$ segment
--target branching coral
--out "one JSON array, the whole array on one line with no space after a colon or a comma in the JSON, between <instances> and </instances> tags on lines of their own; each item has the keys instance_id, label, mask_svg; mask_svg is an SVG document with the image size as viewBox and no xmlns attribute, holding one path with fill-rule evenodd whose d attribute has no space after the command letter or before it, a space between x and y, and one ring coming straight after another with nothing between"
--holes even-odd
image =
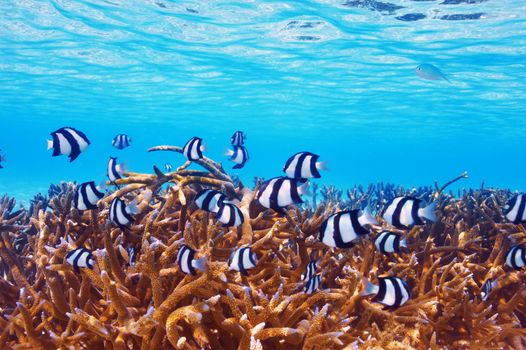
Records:
<instances>
[{"instance_id":1,"label":"branching coral","mask_svg":"<svg viewBox=\"0 0 526 350\"><path fill-rule=\"evenodd\" d=\"M154 174L129 173L116 183L122 187L99 202L99 210L80 212L72 207L74 188L70 183L55 186L49 203L36 199L29 210L14 212L15 200L5 197L0 200L0 272L0 348L179 349L334 349L376 348L381 349L501 348L526 346L526 275L524 271L511 271L504 266L505 255L512 241L516 244L526 243L526 232L523 227L503 222L501 208L510 194L506 191L483 189L463 192L456 198L438 191L440 222L412 229L407 233L409 248L405 253L385 256L374 250L373 237L366 237L350 249L330 249L316 239L323 219L340 209L370 207L380 210L395 195L410 194L432 200L433 188L408 190L381 184L367 188L357 187L347 191L347 201L335 188L325 188L302 208L291 207L284 218L254 202L254 193L230 177L218 163L206 158L197 162L206 171L188 170L189 162L166 175L155 169ZM362 295L362 279L394 274L406 280L412 290L409 302L396 309L386 309ZM193 202L194 195L203 188L214 188L222 191L237 203L245 218L244 225L225 229L211 214L198 209ZM123 231L108 223L108 205L115 196L131 200L138 197L140 210L131 226ZM232 250L249 244L258 257L257 266L245 276L228 268L227 262ZM197 257L208 257L206 271L186 276L177 265L176 254L183 243L197 251ZM93 270L84 268L77 274L65 260L67 252L79 247L92 250L97 262ZM302 276L308 263L317 259L322 277L322 289L312 294L304 294ZM12 241L33 224L39 233L28 237L28 244L20 254L13 252ZM481 285L490 278L497 283L485 302L480 297ZM134 248L137 254L136 264L131 264L127 248ZM179 147L161 146L153 149L180 152Z\"/></svg>"}]
</instances>

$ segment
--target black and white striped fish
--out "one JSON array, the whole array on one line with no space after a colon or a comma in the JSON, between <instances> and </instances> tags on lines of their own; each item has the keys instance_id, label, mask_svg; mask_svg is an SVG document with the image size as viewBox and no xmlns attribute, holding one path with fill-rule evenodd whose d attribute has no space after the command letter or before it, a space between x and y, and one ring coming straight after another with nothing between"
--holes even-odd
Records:
<instances>
[{"instance_id":1,"label":"black and white striped fish","mask_svg":"<svg viewBox=\"0 0 526 350\"><path fill-rule=\"evenodd\" d=\"M401 240L400 236L392 232L386 230L379 233L375 239L374 243L376 247L381 253L385 254L396 253L400 253L400 247L407 247L406 238L402 239Z\"/></svg>"},{"instance_id":2,"label":"black and white striped fish","mask_svg":"<svg viewBox=\"0 0 526 350\"><path fill-rule=\"evenodd\" d=\"M434 222L436 222L437 218L435 214L436 203L434 202L425 207L421 207L423 201L416 198L405 196L393 198L387 206L383 214L383 217L386 222L395 227L401 229L406 229L414 225L424 225L424 219Z\"/></svg>"},{"instance_id":3,"label":"black and white striped fish","mask_svg":"<svg viewBox=\"0 0 526 350\"><path fill-rule=\"evenodd\" d=\"M514 268L512 269L518 270L526 266L526 248L516 245L511 247L506 256L506 259L505 264L509 267Z\"/></svg>"},{"instance_id":4,"label":"black and white striped fish","mask_svg":"<svg viewBox=\"0 0 526 350\"><path fill-rule=\"evenodd\" d=\"M230 142L231 140L231 144L235 146L241 146L243 145L246 138L246 135L241 131L236 131L232 136Z\"/></svg>"},{"instance_id":5,"label":"black and white striped fish","mask_svg":"<svg viewBox=\"0 0 526 350\"><path fill-rule=\"evenodd\" d=\"M318 162L319 156L310 152L299 152L289 158L284 166L283 170L289 178L300 179L317 178L321 177L319 170L326 170L326 162Z\"/></svg>"},{"instance_id":6,"label":"black and white striped fish","mask_svg":"<svg viewBox=\"0 0 526 350\"><path fill-rule=\"evenodd\" d=\"M338 212L332 215L324 221L320 229L320 233L319 238L321 242L330 247L349 248L353 246L356 240L357 240L362 236L369 234L371 232L365 225L376 225L377 222L367 208L363 211L358 209Z\"/></svg>"},{"instance_id":7,"label":"black and white striped fish","mask_svg":"<svg viewBox=\"0 0 526 350\"><path fill-rule=\"evenodd\" d=\"M192 249L186 245L182 245L177 254L177 262L182 272L186 274L195 275L196 273L196 269L203 271L205 270L206 261L206 257L199 259L194 259L196 252Z\"/></svg>"},{"instance_id":8,"label":"black and white striped fish","mask_svg":"<svg viewBox=\"0 0 526 350\"><path fill-rule=\"evenodd\" d=\"M308 294L311 294L318 290L318 289L321 284L321 276L318 274L317 274L308 279L304 289L304 292Z\"/></svg>"},{"instance_id":9,"label":"black and white striped fish","mask_svg":"<svg viewBox=\"0 0 526 350\"><path fill-rule=\"evenodd\" d=\"M526 223L526 195L522 194L518 194L512 197L504 208L505 214L506 219L515 224Z\"/></svg>"},{"instance_id":10,"label":"black and white striped fish","mask_svg":"<svg viewBox=\"0 0 526 350\"><path fill-rule=\"evenodd\" d=\"M378 277L379 285L376 285L366 280L365 285L365 290L363 294L366 295L375 294L373 300L390 307L399 307L408 301L410 297L410 291L405 281L397 277Z\"/></svg>"},{"instance_id":11,"label":"black and white striped fish","mask_svg":"<svg viewBox=\"0 0 526 350\"><path fill-rule=\"evenodd\" d=\"M310 279L314 276L315 276L317 269L317 261L313 260L311 260L307 265L306 269L305 274L302 274L301 279L305 281Z\"/></svg>"},{"instance_id":12,"label":"black and white striped fish","mask_svg":"<svg viewBox=\"0 0 526 350\"><path fill-rule=\"evenodd\" d=\"M249 157L247 149L243 146L234 146L234 150L228 149L225 155L230 156L229 160L237 164L233 166L233 169L239 169L243 168L246 162L248 161Z\"/></svg>"},{"instance_id":13,"label":"black and white striped fish","mask_svg":"<svg viewBox=\"0 0 526 350\"><path fill-rule=\"evenodd\" d=\"M485 301L488 299L489 295L494 287L497 285L497 280L495 280L489 279L485 281L481 287L481 294L480 292L481 298L484 302Z\"/></svg>"},{"instance_id":14,"label":"black and white striped fish","mask_svg":"<svg viewBox=\"0 0 526 350\"><path fill-rule=\"evenodd\" d=\"M27 235L23 233L20 233L14 240L13 245L15 252L20 253L21 253L25 246L27 245L28 241Z\"/></svg>"},{"instance_id":15,"label":"black and white striped fish","mask_svg":"<svg viewBox=\"0 0 526 350\"><path fill-rule=\"evenodd\" d=\"M249 275L247 271L255 267L257 263L257 258L256 254L252 251L250 247L244 246L246 247L241 247L233 251L229 259L228 263L229 267L233 270L238 271L245 275Z\"/></svg>"},{"instance_id":16,"label":"black and white striped fish","mask_svg":"<svg viewBox=\"0 0 526 350\"><path fill-rule=\"evenodd\" d=\"M53 148L53 157L61 155L66 155L70 158L70 162L74 161L90 144L90 142L84 133L71 127L63 127L51 133L52 140L48 140L48 150Z\"/></svg>"},{"instance_id":17,"label":"black and white striped fish","mask_svg":"<svg viewBox=\"0 0 526 350\"><path fill-rule=\"evenodd\" d=\"M226 199L226 196L222 193L218 191L209 189L204 189L199 192L196 196L194 200L197 206L201 209L209 212L218 213L223 203Z\"/></svg>"},{"instance_id":18,"label":"black and white striped fish","mask_svg":"<svg viewBox=\"0 0 526 350\"><path fill-rule=\"evenodd\" d=\"M125 134L118 134L112 141L112 145L116 148L121 150L129 146L132 141L131 137Z\"/></svg>"},{"instance_id":19,"label":"black and white striped fish","mask_svg":"<svg viewBox=\"0 0 526 350\"><path fill-rule=\"evenodd\" d=\"M170 164L166 163L164 167L165 167L165 171L168 172L172 172L172 166Z\"/></svg>"},{"instance_id":20,"label":"black and white striped fish","mask_svg":"<svg viewBox=\"0 0 526 350\"><path fill-rule=\"evenodd\" d=\"M244 217L240 209L236 205L229 203L224 203L219 207L219 211L217 212L216 219L222 223L223 223L225 227L235 227L241 225L244 221Z\"/></svg>"},{"instance_id":21,"label":"black and white striped fish","mask_svg":"<svg viewBox=\"0 0 526 350\"><path fill-rule=\"evenodd\" d=\"M109 215L110 221L122 229L134 222L132 215L138 212L137 203L137 199L134 199L127 207L123 200L115 196L110 205L109 211Z\"/></svg>"},{"instance_id":22,"label":"black and white striped fish","mask_svg":"<svg viewBox=\"0 0 526 350\"><path fill-rule=\"evenodd\" d=\"M128 256L128 262L129 266L134 266L136 261L136 253L134 248L133 247L129 247L127 250Z\"/></svg>"},{"instance_id":23,"label":"black and white striped fish","mask_svg":"<svg viewBox=\"0 0 526 350\"><path fill-rule=\"evenodd\" d=\"M104 197L104 193L100 192L99 188L96 186L94 181L90 181L84 183L77 186L74 199L74 207L78 210L82 211L87 210L97 209L97 203L100 199Z\"/></svg>"},{"instance_id":24,"label":"black and white striped fish","mask_svg":"<svg viewBox=\"0 0 526 350\"><path fill-rule=\"evenodd\" d=\"M108 164L107 171L107 175L110 181L114 183L117 180L122 178L123 174L126 170L124 165L122 164L117 164L117 158L115 157L110 157Z\"/></svg>"},{"instance_id":25,"label":"black and white striped fish","mask_svg":"<svg viewBox=\"0 0 526 350\"><path fill-rule=\"evenodd\" d=\"M309 182L295 179L291 179L284 177L278 177L267 180L260 185L256 198L263 207L273 209L282 213L282 209L292 204L299 204L304 203L300 195L308 193Z\"/></svg>"},{"instance_id":26,"label":"black and white striped fish","mask_svg":"<svg viewBox=\"0 0 526 350\"><path fill-rule=\"evenodd\" d=\"M73 266L74 270L78 273L80 273L80 268L88 268L92 269L93 267L94 261L92 253L88 250L84 248L78 248L71 251L66 255L66 262Z\"/></svg>"},{"instance_id":27,"label":"black and white striped fish","mask_svg":"<svg viewBox=\"0 0 526 350\"><path fill-rule=\"evenodd\" d=\"M202 143L202 139L198 137L192 137L185 145L182 152L183 154L188 160L193 161L203 158L203 154L202 152L206 149L204 145Z\"/></svg>"}]
</instances>

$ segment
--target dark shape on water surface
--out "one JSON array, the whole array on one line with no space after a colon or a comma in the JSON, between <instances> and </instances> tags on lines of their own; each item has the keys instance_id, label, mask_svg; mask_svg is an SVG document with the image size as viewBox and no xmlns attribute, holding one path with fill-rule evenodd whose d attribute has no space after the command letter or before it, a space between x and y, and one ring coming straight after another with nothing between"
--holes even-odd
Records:
<instances>
[{"instance_id":1,"label":"dark shape on water surface","mask_svg":"<svg viewBox=\"0 0 526 350\"><path fill-rule=\"evenodd\" d=\"M474 13L472 14L458 14L446 15L439 18L442 20L456 21L465 20L477 20L482 18L486 14L484 13Z\"/></svg>"},{"instance_id":2,"label":"dark shape on water surface","mask_svg":"<svg viewBox=\"0 0 526 350\"><path fill-rule=\"evenodd\" d=\"M384 12L390 14L392 14L399 10L404 8L404 6L400 6L392 3L376 1L372 0L354 0L348 1L342 4L343 6L359 8L366 8L370 10L380 12Z\"/></svg>"},{"instance_id":3,"label":"dark shape on water surface","mask_svg":"<svg viewBox=\"0 0 526 350\"><path fill-rule=\"evenodd\" d=\"M401 21L411 22L412 21L418 21L418 20L426 18L426 15L425 15L421 13L410 13L402 16L400 16L394 17L397 19Z\"/></svg>"}]
</instances>

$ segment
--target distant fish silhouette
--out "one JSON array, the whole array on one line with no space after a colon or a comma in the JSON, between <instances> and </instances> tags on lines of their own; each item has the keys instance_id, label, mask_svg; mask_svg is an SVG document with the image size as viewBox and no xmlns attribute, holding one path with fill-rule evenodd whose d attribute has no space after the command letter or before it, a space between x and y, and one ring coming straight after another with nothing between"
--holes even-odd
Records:
<instances>
[{"instance_id":1,"label":"distant fish silhouette","mask_svg":"<svg viewBox=\"0 0 526 350\"><path fill-rule=\"evenodd\" d=\"M5 162L6 161L5 157L2 153L2 151L0 148L0 169L4 167L2 166L1 162Z\"/></svg>"},{"instance_id":2,"label":"distant fish silhouette","mask_svg":"<svg viewBox=\"0 0 526 350\"><path fill-rule=\"evenodd\" d=\"M446 77L447 76L443 73L442 73L440 69L431 64L424 63L416 67L415 71L418 76L424 79L431 80L445 80L450 83L452 82Z\"/></svg>"}]
</instances>

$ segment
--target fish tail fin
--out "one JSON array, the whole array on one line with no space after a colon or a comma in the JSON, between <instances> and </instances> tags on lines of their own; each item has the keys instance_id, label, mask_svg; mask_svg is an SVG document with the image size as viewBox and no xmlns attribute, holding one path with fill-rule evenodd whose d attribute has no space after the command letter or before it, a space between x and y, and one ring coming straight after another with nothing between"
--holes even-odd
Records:
<instances>
[{"instance_id":1,"label":"fish tail fin","mask_svg":"<svg viewBox=\"0 0 526 350\"><path fill-rule=\"evenodd\" d=\"M363 277L362 276L362 280L364 287L364 291L360 294L364 296L366 295L377 294L379 290L379 287L368 280L367 278Z\"/></svg>"},{"instance_id":2,"label":"fish tail fin","mask_svg":"<svg viewBox=\"0 0 526 350\"><path fill-rule=\"evenodd\" d=\"M316 168L319 170L329 171L328 165L328 161L322 161L320 162L316 162Z\"/></svg>"},{"instance_id":3,"label":"fish tail fin","mask_svg":"<svg viewBox=\"0 0 526 350\"><path fill-rule=\"evenodd\" d=\"M46 139L47 143L47 150L49 150L53 148L53 140Z\"/></svg>"},{"instance_id":4,"label":"fish tail fin","mask_svg":"<svg viewBox=\"0 0 526 350\"><path fill-rule=\"evenodd\" d=\"M192 266L196 269L201 270L199 271L204 271L206 270L206 266L208 259L206 256L199 259L196 259L192 261Z\"/></svg>"},{"instance_id":5,"label":"fish tail fin","mask_svg":"<svg viewBox=\"0 0 526 350\"><path fill-rule=\"evenodd\" d=\"M423 208L419 209L419 216L424 218L430 221L435 222L438 220L435 213L436 207L436 202L434 202Z\"/></svg>"},{"instance_id":6,"label":"fish tail fin","mask_svg":"<svg viewBox=\"0 0 526 350\"><path fill-rule=\"evenodd\" d=\"M108 186L107 187L106 182L105 180L101 180L96 187L97 187L97 189L101 192L105 192L107 190Z\"/></svg>"},{"instance_id":7,"label":"fish tail fin","mask_svg":"<svg viewBox=\"0 0 526 350\"><path fill-rule=\"evenodd\" d=\"M134 198L134 200L128 204L127 208L127 212L130 214L134 214L138 213L138 209L137 204L138 201L137 198Z\"/></svg>"},{"instance_id":8,"label":"fish tail fin","mask_svg":"<svg viewBox=\"0 0 526 350\"><path fill-rule=\"evenodd\" d=\"M367 206L363 211L362 216L364 219L364 220L363 224L367 224L378 225L378 221L376 219L372 214L371 210L369 206Z\"/></svg>"},{"instance_id":9,"label":"fish tail fin","mask_svg":"<svg viewBox=\"0 0 526 350\"><path fill-rule=\"evenodd\" d=\"M407 247L407 237L404 237L404 238L400 240L400 245L399 243L400 247L408 248Z\"/></svg>"},{"instance_id":10,"label":"fish tail fin","mask_svg":"<svg viewBox=\"0 0 526 350\"><path fill-rule=\"evenodd\" d=\"M224 155L227 156L232 156L234 153L234 151L228 148L225 150L225 151Z\"/></svg>"},{"instance_id":11,"label":"fish tail fin","mask_svg":"<svg viewBox=\"0 0 526 350\"><path fill-rule=\"evenodd\" d=\"M207 147L203 142L200 147L200 151L203 152L207 151L208 148Z\"/></svg>"},{"instance_id":12,"label":"fish tail fin","mask_svg":"<svg viewBox=\"0 0 526 350\"><path fill-rule=\"evenodd\" d=\"M116 166L117 171L121 174L122 174L128 171L128 164L125 162L118 164Z\"/></svg>"},{"instance_id":13,"label":"fish tail fin","mask_svg":"<svg viewBox=\"0 0 526 350\"><path fill-rule=\"evenodd\" d=\"M310 188L309 190L310 182L308 179L307 181L298 187L298 193L301 195L307 195L307 196L311 195Z\"/></svg>"}]
</instances>

